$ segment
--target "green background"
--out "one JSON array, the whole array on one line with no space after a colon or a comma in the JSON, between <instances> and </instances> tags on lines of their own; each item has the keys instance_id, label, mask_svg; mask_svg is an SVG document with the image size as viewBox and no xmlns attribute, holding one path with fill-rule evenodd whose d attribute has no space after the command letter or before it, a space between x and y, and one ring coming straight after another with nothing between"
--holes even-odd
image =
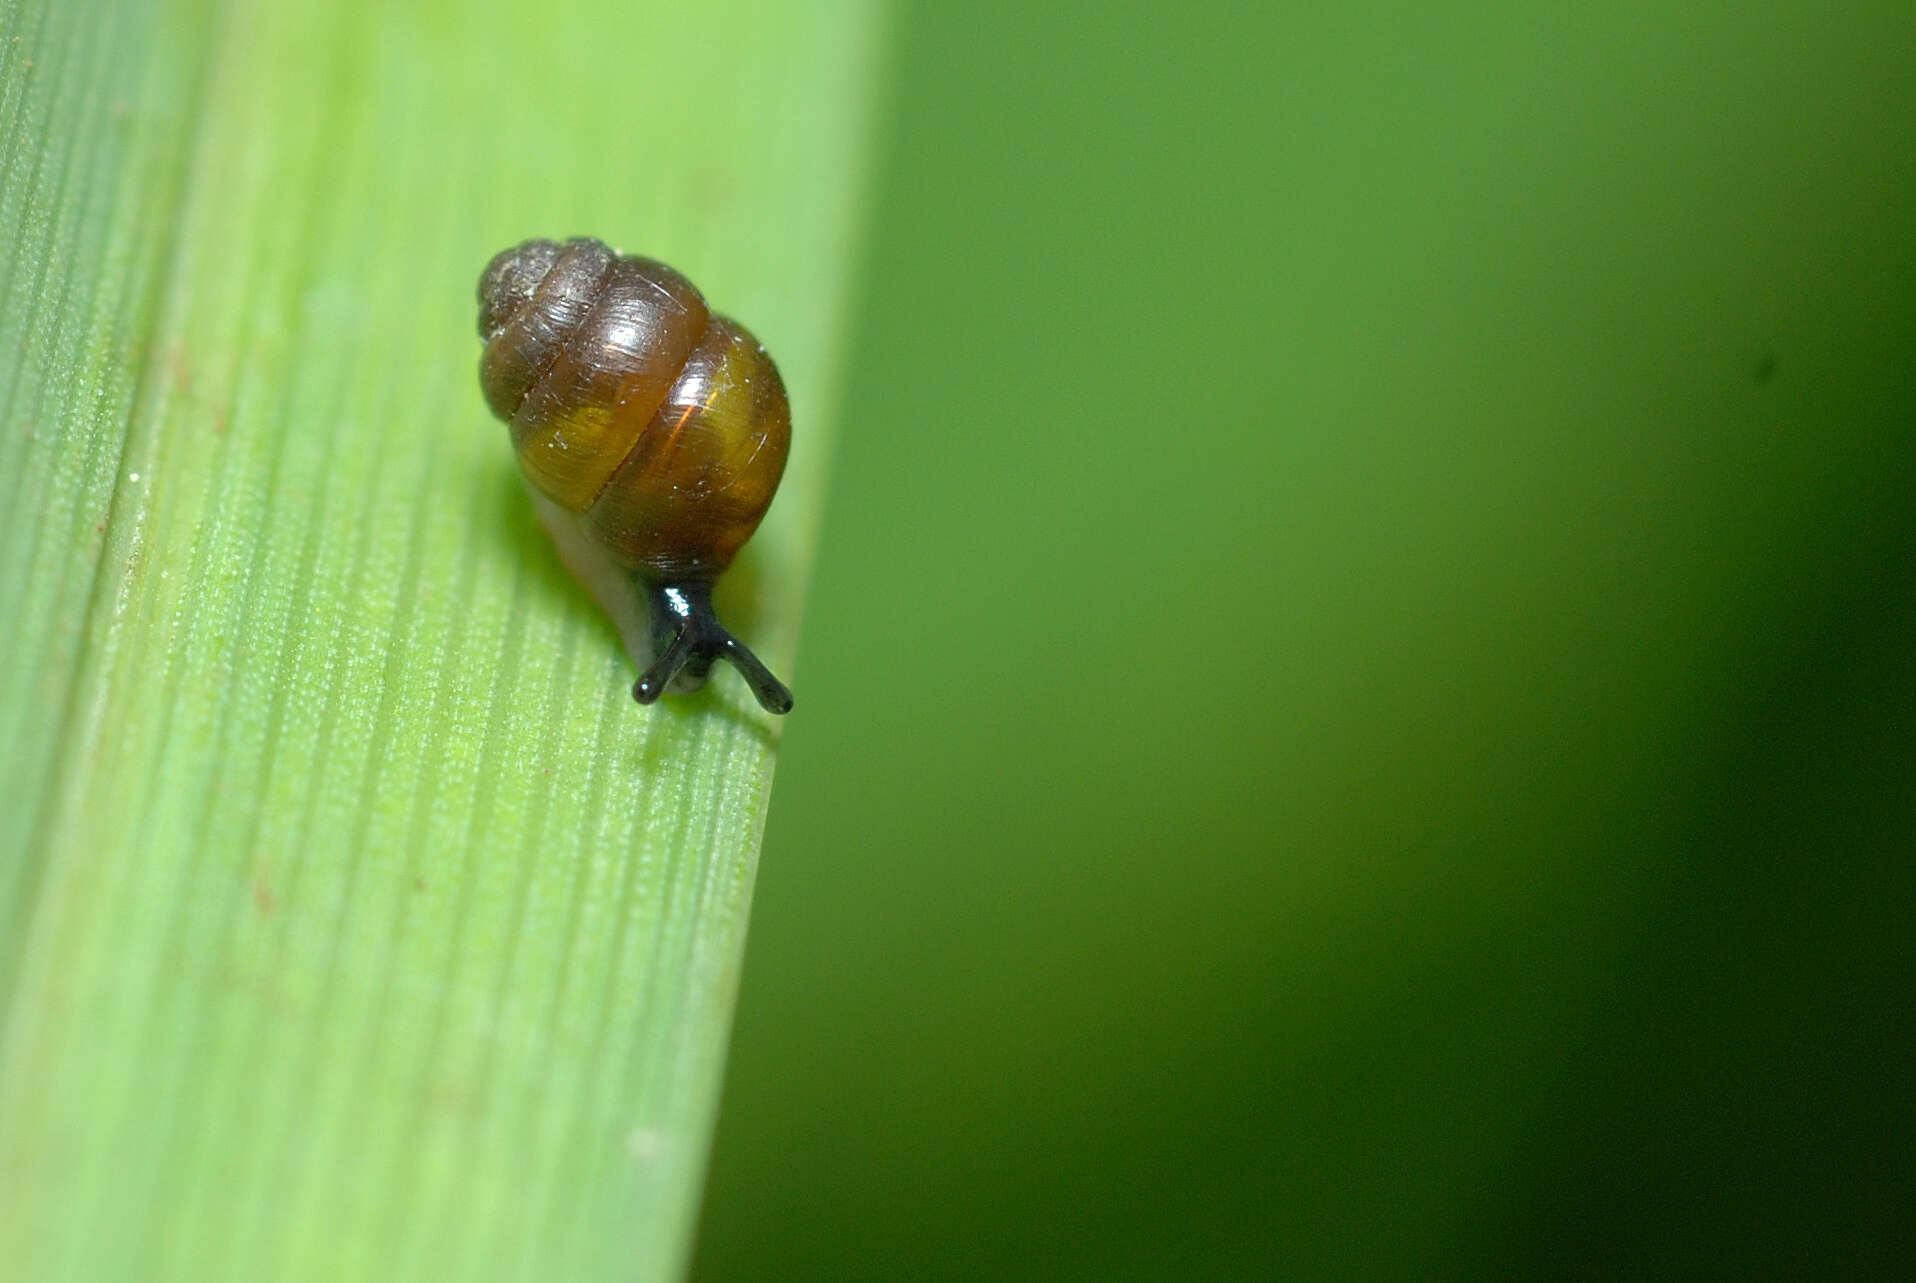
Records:
<instances>
[{"instance_id":1,"label":"green background","mask_svg":"<svg viewBox=\"0 0 1916 1283\"><path fill-rule=\"evenodd\" d=\"M1912 784L1916 771L1916 36L1908 5L992 5L902 7L835 475L768 834L696 1273L703 1279L1848 1276L1900 1259L1909 1200Z\"/></svg>"}]
</instances>

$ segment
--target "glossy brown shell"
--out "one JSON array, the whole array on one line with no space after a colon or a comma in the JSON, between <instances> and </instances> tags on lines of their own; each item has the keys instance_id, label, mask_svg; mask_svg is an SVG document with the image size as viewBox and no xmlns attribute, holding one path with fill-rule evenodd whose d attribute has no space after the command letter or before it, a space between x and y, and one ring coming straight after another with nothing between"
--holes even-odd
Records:
<instances>
[{"instance_id":1,"label":"glossy brown shell","mask_svg":"<svg viewBox=\"0 0 1916 1283\"><path fill-rule=\"evenodd\" d=\"M768 353L742 325L710 312L698 290L683 276L657 260L616 254L596 239L531 240L493 258L480 282L481 383L491 410L509 425L520 466L533 485L581 523L582 532L621 566L658 582L707 582L724 570L761 521L782 476L789 448L790 410L783 383Z\"/></svg>"}]
</instances>

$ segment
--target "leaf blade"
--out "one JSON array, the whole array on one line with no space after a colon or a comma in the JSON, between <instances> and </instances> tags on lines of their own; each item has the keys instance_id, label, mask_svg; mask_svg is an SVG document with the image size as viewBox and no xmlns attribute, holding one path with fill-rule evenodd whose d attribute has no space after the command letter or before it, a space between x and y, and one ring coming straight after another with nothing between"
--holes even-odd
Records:
<instances>
[{"instance_id":1,"label":"leaf blade","mask_svg":"<svg viewBox=\"0 0 1916 1283\"><path fill-rule=\"evenodd\" d=\"M809 429L741 584L756 647L787 667L822 475L834 329L853 241L877 11L866 3L813 11L737 5L637 17L611 5L553 16L522 3L361 13L305 4L219 10L126 4L67 28L36 6L63 54L126 71L106 32L165 28L201 38L149 54L135 116L163 136L136 163L179 190L177 235L137 226L149 275L142 392L125 394L117 466L88 474L114 501L89 594L54 593L25 617L77 621L73 677L42 787L50 797L8 910L23 926L0 1066L0 1156L28 1194L0 1230L49 1276L94 1277L147 1265L191 1277L388 1277L395 1259L466 1277L664 1277L683 1268L708 1136L777 734L728 676L715 694L638 713L609 632L545 550L473 386L472 279L490 251L523 235L591 231L675 260L773 346ZM846 73L811 77L803 56L823 51ZM653 45L728 55L646 60ZM204 60L198 115L179 99ZM631 89L628 68L665 65L652 84ZM148 124L164 108L200 127Z\"/></svg>"}]
</instances>

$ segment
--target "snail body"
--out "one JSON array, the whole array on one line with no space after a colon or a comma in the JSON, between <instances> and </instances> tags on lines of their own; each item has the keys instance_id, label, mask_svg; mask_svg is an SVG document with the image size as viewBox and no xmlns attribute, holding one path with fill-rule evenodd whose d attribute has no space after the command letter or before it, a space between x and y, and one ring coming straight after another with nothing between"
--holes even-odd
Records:
<instances>
[{"instance_id":1,"label":"snail body","mask_svg":"<svg viewBox=\"0 0 1916 1283\"><path fill-rule=\"evenodd\" d=\"M745 327L711 311L692 282L656 259L617 254L596 239L531 240L494 257L479 281L480 382L491 411L508 425L518 461L565 559L614 617L641 672L633 697L648 705L668 691L695 691L721 657L739 669L763 706L776 714L790 711L791 693L715 616L711 587L760 523L781 479L789 449L790 409L782 381L769 355Z\"/></svg>"}]
</instances>

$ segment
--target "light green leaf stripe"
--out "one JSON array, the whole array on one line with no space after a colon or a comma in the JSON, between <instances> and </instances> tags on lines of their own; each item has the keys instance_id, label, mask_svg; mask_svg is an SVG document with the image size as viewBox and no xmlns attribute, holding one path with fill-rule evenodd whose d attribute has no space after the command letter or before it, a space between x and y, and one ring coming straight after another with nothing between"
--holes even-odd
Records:
<instances>
[{"instance_id":1,"label":"light green leaf stripe","mask_svg":"<svg viewBox=\"0 0 1916 1283\"><path fill-rule=\"evenodd\" d=\"M474 281L491 253L525 236L589 234L672 261L762 337L786 373L798 426L784 490L720 599L757 652L789 678L832 421L834 361L857 234L881 23L877 0L816 4L337 4L329 0L0 0L0 706L0 1258L10 1279L653 1279L683 1274L711 1130L778 730L730 672L704 695L640 710L612 632L548 550L475 383Z\"/></svg>"}]
</instances>

